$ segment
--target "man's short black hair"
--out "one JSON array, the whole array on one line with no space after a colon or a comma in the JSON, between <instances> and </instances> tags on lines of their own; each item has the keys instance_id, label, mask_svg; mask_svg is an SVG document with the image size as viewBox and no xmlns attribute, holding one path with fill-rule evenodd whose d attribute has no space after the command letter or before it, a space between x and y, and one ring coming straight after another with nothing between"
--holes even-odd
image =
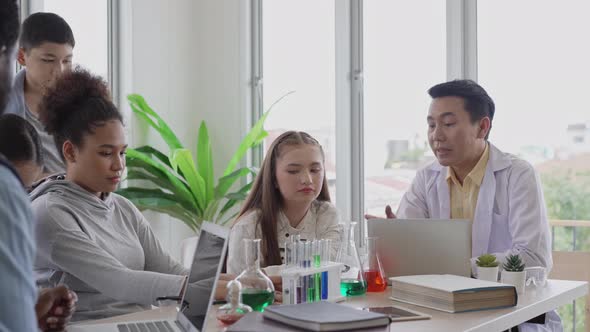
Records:
<instances>
[{"instance_id":1,"label":"man's short black hair","mask_svg":"<svg viewBox=\"0 0 590 332\"><path fill-rule=\"evenodd\" d=\"M22 29L18 45L26 51L39 46L45 42L50 42L60 44L68 44L74 47L75 45L75 41L73 33L69 25L63 18L58 15L53 13L39 12L31 15L25 19L22 25Z\"/></svg>"},{"instance_id":2,"label":"man's short black hair","mask_svg":"<svg viewBox=\"0 0 590 332\"><path fill-rule=\"evenodd\" d=\"M454 80L433 86L428 90L428 94L433 98L438 98L451 96L463 98L465 110L470 114L470 118L473 124L485 117L490 117L490 130L495 111L495 105L493 101L486 91L482 87L472 80ZM489 131L485 138L487 139L489 135Z\"/></svg>"}]
</instances>

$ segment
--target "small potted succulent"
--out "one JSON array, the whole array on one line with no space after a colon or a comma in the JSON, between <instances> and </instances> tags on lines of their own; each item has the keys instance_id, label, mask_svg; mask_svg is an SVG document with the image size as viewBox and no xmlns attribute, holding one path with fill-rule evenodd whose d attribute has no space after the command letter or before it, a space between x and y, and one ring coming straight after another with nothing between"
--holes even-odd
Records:
<instances>
[{"instance_id":1,"label":"small potted succulent","mask_svg":"<svg viewBox=\"0 0 590 332\"><path fill-rule=\"evenodd\" d=\"M491 254L483 254L477 258L476 262L477 268L477 277L478 279L496 282L498 281L498 277L499 263L496 259L496 256Z\"/></svg>"},{"instance_id":2,"label":"small potted succulent","mask_svg":"<svg viewBox=\"0 0 590 332\"><path fill-rule=\"evenodd\" d=\"M525 282L526 272L524 271L525 265L522 261L519 255L509 255L503 265L503 270L501 276L501 281L502 283L514 285L518 294L523 294L525 290Z\"/></svg>"}]
</instances>

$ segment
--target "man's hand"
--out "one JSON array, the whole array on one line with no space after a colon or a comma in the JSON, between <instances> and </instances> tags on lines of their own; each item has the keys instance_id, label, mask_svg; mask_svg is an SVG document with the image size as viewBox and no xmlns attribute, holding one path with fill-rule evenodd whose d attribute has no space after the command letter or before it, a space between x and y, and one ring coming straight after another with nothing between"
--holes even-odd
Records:
<instances>
[{"instance_id":1,"label":"man's hand","mask_svg":"<svg viewBox=\"0 0 590 332\"><path fill-rule=\"evenodd\" d=\"M78 299L75 293L64 286L59 286L57 287L44 289L40 291L39 296L35 308L39 328L43 331L64 331L67 324L70 320L75 310L75 305Z\"/></svg>"},{"instance_id":2,"label":"man's hand","mask_svg":"<svg viewBox=\"0 0 590 332\"><path fill-rule=\"evenodd\" d=\"M397 218L396 216L389 205L388 204L385 208L385 212L386 218L390 219L394 219ZM365 218L368 220L370 219L383 218L381 217L369 214L365 214Z\"/></svg>"}]
</instances>

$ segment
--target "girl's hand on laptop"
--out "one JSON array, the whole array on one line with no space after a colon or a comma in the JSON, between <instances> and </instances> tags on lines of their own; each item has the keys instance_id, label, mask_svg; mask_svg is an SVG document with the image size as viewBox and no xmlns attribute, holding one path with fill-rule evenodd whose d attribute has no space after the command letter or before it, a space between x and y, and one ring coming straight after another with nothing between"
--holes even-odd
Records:
<instances>
[{"instance_id":1,"label":"girl's hand on laptop","mask_svg":"<svg viewBox=\"0 0 590 332\"><path fill-rule=\"evenodd\" d=\"M385 208L385 214L387 219L393 219L397 218L396 216L389 205L388 204ZM368 220L371 219L384 218L382 217L381 217L369 214L365 214L365 218Z\"/></svg>"},{"instance_id":2,"label":"girl's hand on laptop","mask_svg":"<svg viewBox=\"0 0 590 332\"><path fill-rule=\"evenodd\" d=\"M78 299L76 294L65 286L57 286L59 287L45 289L41 290L35 307L39 329L43 331L64 331L67 324L70 320L75 310L75 305Z\"/></svg>"}]
</instances>

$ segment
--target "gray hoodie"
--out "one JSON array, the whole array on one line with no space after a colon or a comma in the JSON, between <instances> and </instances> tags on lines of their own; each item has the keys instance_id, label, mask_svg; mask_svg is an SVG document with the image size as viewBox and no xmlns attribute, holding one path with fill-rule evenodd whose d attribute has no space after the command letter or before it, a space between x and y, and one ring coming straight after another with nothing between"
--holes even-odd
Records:
<instances>
[{"instance_id":1,"label":"gray hoodie","mask_svg":"<svg viewBox=\"0 0 590 332\"><path fill-rule=\"evenodd\" d=\"M77 292L79 299L73 320L96 319L143 310L150 307L157 297L166 296L178 296L181 290L184 278L188 271L164 251L142 214L130 201L114 193L106 194L102 199L93 195L73 182L65 180L54 177L36 187L30 195L32 202L33 211L38 220L36 229L37 253L35 268L38 285L51 287L64 283Z\"/></svg>"}]
</instances>

